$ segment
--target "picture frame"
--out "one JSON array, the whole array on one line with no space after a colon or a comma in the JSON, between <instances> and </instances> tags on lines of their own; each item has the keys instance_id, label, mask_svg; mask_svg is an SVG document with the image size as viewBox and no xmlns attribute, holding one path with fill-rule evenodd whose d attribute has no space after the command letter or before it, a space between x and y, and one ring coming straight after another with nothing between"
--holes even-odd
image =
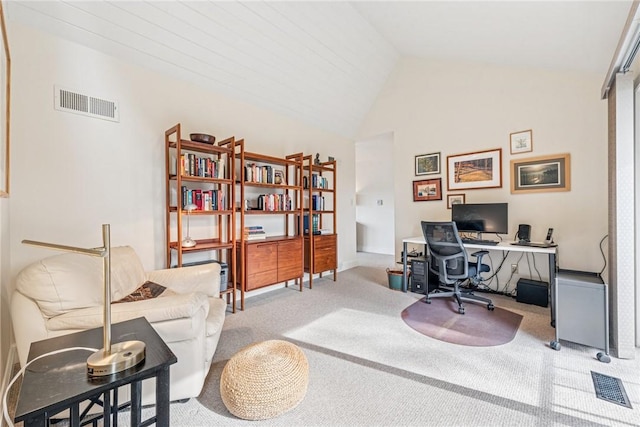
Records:
<instances>
[{"instance_id":1,"label":"picture frame","mask_svg":"<svg viewBox=\"0 0 640 427\"><path fill-rule=\"evenodd\" d=\"M436 152L438 153L434 153L419 155L415 155L415 175L417 176L433 174L439 174L441 169L440 167L441 163L441 152Z\"/></svg>"},{"instance_id":2,"label":"picture frame","mask_svg":"<svg viewBox=\"0 0 640 427\"><path fill-rule=\"evenodd\" d=\"M448 194L447 197L447 209L452 209L453 204L464 204L465 202L465 194L460 193L462 194Z\"/></svg>"},{"instance_id":3,"label":"picture frame","mask_svg":"<svg viewBox=\"0 0 640 427\"><path fill-rule=\"evenodd\" d=\"M511 194L562 191L570 191L571 187L571 176L570 153L561 154L541 156L517 160L511 160L510 164Z\"/></svg>"},{"instance_id":4,"label":"picture frame","mask_svg":"<svg viewBox=\"0 0 640 427\"><path fill-rule=\"evenodd\" d=\"M532 129L510 133L510 154L518 154L533 151Z\"/></svg>"},{"instance_id":5,"label":"picture frame","mask_svg":"<svg viewBox=\"0 0 640 427\"><path fill-rule=\"evenodd\" d=\"M494 188L502 188L502 149L498 148L477 152L459 154L447 156L447 187L448 191Z\"/></svg>"},{"instance_id":6,"label":"picture frame","mask_svg":"<svg viewBox=\"0 0 640 427\"><path fill-rule=\"evenodd\" d=\"M432 178L434 179L419 180L413 181L413 198L414 202L419 201L425 201L442 200L442 178Z\"/></svg>"},{"instance_id":7,"label":"picture frame","mask_svg":"<svg viewBox=\"0 0 640 427\"><path fill-rule=\"evenodd\" d=\"M0 34L2 38L2 46L3 52L0 56L0 197L9 197L10 161L10 94L11 64L4 13L4 2L0 0Z\"/></svg>"}]
</instances>

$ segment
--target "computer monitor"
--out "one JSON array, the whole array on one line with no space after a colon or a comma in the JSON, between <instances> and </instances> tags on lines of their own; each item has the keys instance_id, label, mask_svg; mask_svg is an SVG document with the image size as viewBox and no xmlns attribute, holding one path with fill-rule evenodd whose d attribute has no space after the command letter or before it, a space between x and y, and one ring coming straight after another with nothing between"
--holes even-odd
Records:
<instances>
[{"instance_id":1,"label":"computer monitor","mask_svg":"<svg viewBox=\"0 0 640 427\"><path fill-rule=\"evenodd\" d=\"M452 204L452 219L456 224L459 232L489 233L508 234L508 203L485 203L483 204Z\"/></svg>"}]
</instances>

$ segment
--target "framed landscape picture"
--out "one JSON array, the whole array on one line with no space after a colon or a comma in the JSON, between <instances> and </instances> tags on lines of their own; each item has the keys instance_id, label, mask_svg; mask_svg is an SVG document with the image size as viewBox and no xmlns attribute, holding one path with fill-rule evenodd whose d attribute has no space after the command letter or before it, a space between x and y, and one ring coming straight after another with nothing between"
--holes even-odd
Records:
<instances>
[{"instance_id":1,"label":"framed landscape picture","mask_svg":"<svg viewBox=\"0 0 640 427\"><path fill-rule=\"evenodd\" d=\"M511 188L511 193L524 193L539 192L562 191L570 191L571 186L570 167L570 153L536 157L519 160L511 160L510 168Z\"/></svg>"},{"instance_id":2,"label":"framed landscape picture","mask_svg":"<svg viewBox=\"0 0 640 427\"><path fill-rule=\"evenodd\" d=\"M440 152L415 156L415 174L416 176L432 174L440 174Z\"/></svg>"},{"instance_id":3,"label":"framed landscape picture","mask_svg":"<svg viewBox=\"0 0 640 427\"><path fill-rule=\"evenodd\" d=\"M441 178L413 181L413 197L414 201L423 201L442 200L442 193Z\"/></svg>"},{"instance_id":4,"label":"framed landscape picture","mask_svg":"<svg viewBox=\"0 0 640 427\"><path fill-rule=\"evenodd\" d=\"M502 149L494 149L485 151L454 155L447 156L447 186L449 191L474 189L493 188L498 188L502 187L502 174L501 170L502 154Z\"/></svg>"}]
</instances>

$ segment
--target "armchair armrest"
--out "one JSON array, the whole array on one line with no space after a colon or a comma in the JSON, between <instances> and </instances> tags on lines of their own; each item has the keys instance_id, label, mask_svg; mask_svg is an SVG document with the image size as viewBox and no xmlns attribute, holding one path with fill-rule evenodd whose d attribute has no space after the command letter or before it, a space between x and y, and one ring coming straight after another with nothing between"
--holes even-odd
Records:
<instances>
[{"instance_id":1,"label":"armchair armrest","mask_svg":"<svg viewBox=\"0 0 640 427\"><path fill-rule=\"evenodd\" d=\"M210 306L208 297L200 293L190 293L188 294L176 294L138 301L112 304L111 309L111 319L113 323L144 317L151 323L159 322L183 318L192 318L198 310L203 310L205 319L208 314ZM102 326L103 318L103 306L77 310L56 316L46 321L47 327L50 331L73 329L83 330Z\"/></svg>"},{"instance_id":2,"label":"armchair armrest","mask_svg":"<svg viewBox=\"0 0 640 427\"><path fill-rule=\"evenodd\" d=\"M211 297L218 297L220 290L220 273L221 269L219 263L208 263L194 266L165 269L147 272L147 280L160 284L178 293L184 294L194 292L199 292Z\"/></svg>"}]
</instances>

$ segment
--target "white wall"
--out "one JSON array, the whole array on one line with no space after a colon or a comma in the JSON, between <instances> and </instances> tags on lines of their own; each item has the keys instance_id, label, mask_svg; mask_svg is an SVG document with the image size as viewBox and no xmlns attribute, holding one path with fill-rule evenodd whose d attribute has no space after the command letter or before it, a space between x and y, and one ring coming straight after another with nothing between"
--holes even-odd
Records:
<instances>
[{"instance_id":1,"label":"white wall","mask_svg":"<svg viewBox=\"0 0 640 427\"><path fill-rule=\"evenodd\" d=\"M387 133L364 140L357 141L355 145L356 161L356 212L357 234L357 251L385 254L394 254L395 248L394 223L394 210L395 206L393 165L393 133Z\"/></svg>"},{"instance_id":2,"label":"white wall","mask_svg":"<svg viewBox=\"0 0 640 427\"><path fill-rule=\"evenodd\" d=\"M247 150L277 156L300 152L334 156L337 160L339 183L338 201L339 267L355 266L354 142L316 129L277 114L229 99L194 86L121 61L85 47L12 23L10 30L13 66L13 118L11 221L11 277L28 263L56 252L21 245L24 238L83 246L95 246L101 243L100 224L111 223L112 246L127 244L136 248L146 269L164 267L165 249L164 131L179 122L183 125L183 133L204 132L223 138L234 135L238 138L245 138ZM120 101L120 123L115 123L57 111L53 107L53 84Z\"/></svg>"},{"instance_id":3,"label":"white wall","mask_svg":"<svg viewBox=\"0 0 640 427\"><path fill-rule=\"evenodd\" d=\"M464 191L467 203L509 202L509 234L501 237L512 240L519 223L532 224L532 240L543 240L548 227L555 227L555 239L559 246L560 268L599 271L605 265L598 244L607 233L607 148L606 105L599 97L602 76L500 67L490 65L404 58L399 63L361 126L359 139L390 131L394 132L395 222L395 250L399 256L404 237L421 235L419 221L425 219L450 220L450 211L446 207L446 156L498 148L502 149L503 188ZM509 160L566 152L571 154L571 191L512 195L510 191ZM413 202L412 190L414 155L441 151L442 159L443 201ZM533 128L533 153L510 155L509 133ZM543 280L547 275L546 258L535 259ZM492 255L495 266L500 260L498 255ZM525 262L521 261L520 270L527 269Z\"/></svg>"}]
</instances>

